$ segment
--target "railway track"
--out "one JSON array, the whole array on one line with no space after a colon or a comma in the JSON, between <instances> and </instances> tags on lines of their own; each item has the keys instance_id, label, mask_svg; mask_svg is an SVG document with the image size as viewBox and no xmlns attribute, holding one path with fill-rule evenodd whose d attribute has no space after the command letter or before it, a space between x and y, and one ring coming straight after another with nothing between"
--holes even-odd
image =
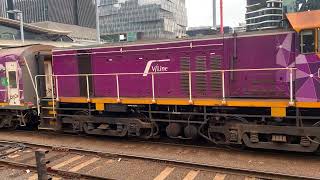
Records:
<instances>
[{"instance_id":1,"label":"railway track","mask_svg":"<svg viewBox=\"0 0 320 180\"><path fill-rule=\"evenodd\" d=\"M62 134L58 132L50 131L37 131L36 133L43 135L54 135L80 138L78 137L85 138L90 138L94 137L99 139L102 140L109 140L111 139L123 142L142 143L161 145L167 145L181 147L199 148L203 149L212 150L226 150L242 152L251 152L253 153L258 151L256 150L255 150L239 148L227 145L217 145L203 141L201 142L198 141L192 142L189 140L172 139L168 138L168 139L163 138L157 139L158 138L153 139L145 140L144 139L131 137L132 138L121 138L115 137L101 136L97 136L85 134L67 134L69 133ZM24 130L15 130L15 132L30 133L34 134L35 132L34 131ZM295 155L300 153L290 152L287 153L295 154ZM273 150L264 150L269 153ZM277 151L272 151L276 153L277 155ZM259 151L263 153L263 150ZM1 130L4 131L6 130Z\"/></svg>"},{"instance_id":2,"label":"railway track","mask_svg":"<svg viewBox=\"0 0 320 180\"><path fill-rule=\"evenodd\" d=\"M62 134L58 132L50 131L37 131L36 133L40 135L56 136L67 137L84 138L90 140L93 138L104 141L105 140L109 141L109 140L126 143L130 142L131 143L141 143L157 145L161 146L162 145L184 148L192 148L210 150L218 150L229 151L233 153L236 152L255 153L259 152L259 154L265 154L269 155L282 156L284 151L268 150L261 149L259 150L255 149L251 149L226 145L217 145L210 143L202 141L203 142L196 141L194 142L176 139L166 139L162 138L158 139L152 139L146 140L139 138L123 138L103 136L98 136L83 134L67 134L69 133ZM285 155L293 156L298 157L296 156L305 157L312 157L320 155L320 150L316 153L312 153L290 152L286 152ZM34 131L22 130L15 130L15 132L19 132L29 134L34 134Z\"/></svg>"},{"instance_id":3,"label":"railway track","mask_svg":"<svg viewBox=\"0 0 320 180\"><path fill-rule=\"evenodd\" d=\"M34 152L36 149L43 149L50 150L46 157L51 161L48 165L50 174L57 179L72 179L76 178L85 179L152 179L160 180L166 178L171 179L184 179L188 180L197 179L214 179L218 180L229 179L242 179L246 180L257 179L304 179L309 180L319 179L319 177L301 176L297 176L284 173L280 173L264 171L258 171L249 169L224 166L218 166L209 164L185 161L148 156L143 156L125 153L117 153L105 151L96 151L88 149L78 148L72 148L67 146L61 147L51 146L46 144L19 142L3 141L0 143L12 148L6 149L11 153L3 153L0 162L1 165L10 167L14 169L26 170L30 170L29 175L26 175L28 180L37 179Z\"/></svg>"}]
</instances>

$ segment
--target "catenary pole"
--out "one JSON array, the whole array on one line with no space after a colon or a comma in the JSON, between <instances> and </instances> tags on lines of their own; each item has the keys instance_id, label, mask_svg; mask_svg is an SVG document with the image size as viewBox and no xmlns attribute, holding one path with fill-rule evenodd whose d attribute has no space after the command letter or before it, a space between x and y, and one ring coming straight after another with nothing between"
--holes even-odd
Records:
<instances>
[{"instance_id":1,"label":"catenary pole","mask_svg":"<svg viewBox=\"0 0 320 180\"><path fill-rule=\"evenodd\" d=\"M101 43L100 34L100 28L99 13L99 0L95 0L96 8L96 41L99 43Z\"/></svg>"},{"instance_id":2,"label":"catenary pole","mask_svg":"<svg viewBox=\"0 0 320 180\"><path fill-rule=\"evenodd\" d=\"M224 30L223 17L223 0L220 0L220 33L223 34L224 34Z\"/></svg>"}]
</instances>

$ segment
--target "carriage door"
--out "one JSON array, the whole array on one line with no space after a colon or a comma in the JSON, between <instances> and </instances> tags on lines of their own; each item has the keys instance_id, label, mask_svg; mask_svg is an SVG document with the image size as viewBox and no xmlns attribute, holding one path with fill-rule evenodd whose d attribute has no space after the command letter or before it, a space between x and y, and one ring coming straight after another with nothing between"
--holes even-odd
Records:
<instances>
[{"instance_id":1,"label":"carriage door","mask_svg":"<svg viewBox=\"0 0 320 180\"><path fill-rule=\"evenodd\" d=\"M45 81L46 93L46 97L52 97L53 84L52 79L52 65L50 60L46 60L44 61L44 65Z\"/></svg>"},{"instance_id":2,"label":"carriage door","mask_svg":"<svg viewBox=\"0 0 320 180\"><path fill-rule=\"evenodd\" d=\"M5 63L6 69L6 76L8 80L8 85L7 89L9 102L9 105L20 105L20 98L19 85L18 68L18 63L16 62L7 62Z\"/></svg>"}]
</instances>

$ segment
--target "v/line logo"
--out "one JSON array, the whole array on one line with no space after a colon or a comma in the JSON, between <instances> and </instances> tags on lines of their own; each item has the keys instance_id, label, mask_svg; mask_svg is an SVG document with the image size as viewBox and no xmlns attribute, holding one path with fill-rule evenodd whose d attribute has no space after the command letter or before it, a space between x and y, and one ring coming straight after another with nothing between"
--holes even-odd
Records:
<instances>
[{"instance_id":1,"label":"v/line logo","mask_svg":"<svg viewBox=\"0 0 320 180\"><path fill-rule=\"evenodd\" d=\"M162 66L158 64L157 64L153 66L154 63L168 62L172 61L169 59L164 59L160 60L152 60L148 61L148 62L146 66L143 74L144 77L147 76L150 70L151 67L152 72L167 72L169 68L166 66Z\"/></svg>"}]
</instances>

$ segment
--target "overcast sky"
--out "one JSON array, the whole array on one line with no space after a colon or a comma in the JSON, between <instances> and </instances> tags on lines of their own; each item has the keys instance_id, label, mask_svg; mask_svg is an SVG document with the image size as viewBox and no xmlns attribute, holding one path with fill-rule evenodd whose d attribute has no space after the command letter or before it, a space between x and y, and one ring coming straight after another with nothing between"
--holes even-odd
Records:
<instances>
[{"instance_id":1,"label":"overcast sky","mask_svg":"<svg viewBox=\"0 0 320 180\"><path fill-rule=\"evenodd\" d=\"M188 19L188 26L190 27L201 26L212 26L212 0L186 0L187 5ZM245 10L246 4L246 0L224 0L224 24L232 27L237 26L241 22L245 22L245 16L246 8ZM219 15L219 0L215 0L217 1L218 16L217 17L217 24L220 24Z\"/></svg>"}]
</instances>

